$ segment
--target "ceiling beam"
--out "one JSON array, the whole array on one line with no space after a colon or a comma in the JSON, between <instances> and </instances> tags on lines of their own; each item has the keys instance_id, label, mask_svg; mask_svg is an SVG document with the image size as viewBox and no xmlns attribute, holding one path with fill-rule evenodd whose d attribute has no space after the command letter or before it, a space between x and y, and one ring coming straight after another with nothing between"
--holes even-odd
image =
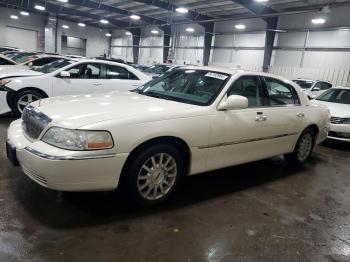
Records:
<instances>
[{"instance_id":1,"label":"ceiling beam","mask_svg":"<svg viewBox=\"0 0 350 262\"><path fill-rule=\"evenodd\" d=\"M257 15L270 14L278 13L277 12L277 11L263 4L256 2L253 0L230 0L232 1L238 4L239 4L247 9ZM266 22L268 20L264 18L263 18Z\"/></svg>"},{"instance_id":2,"label":"ceiling beam","mask_svg":"<svg viewBox=\"0 0 350 262\"><path fill-rule=\"evenodd\" d=\"M90 0L69 0L69 4L85 7L93 9L97 9L105 11L112 13L115 13L127 16L129 16L134 13L130 11L118 8L113 6ZM140 14L136 14L140 16L141 20L147 23L152 25L155 24L165 24L167 21Z\"/></svg>"},{"instance_id":3,"label":"ceiling beam","mask_svg":"<svg viewBox=\"0 0 350 262\"><path fill-rule=\"evenodd\" d=\"M173 12L175 12L176 8L180 7L180 6L172 4L168 2L157 0L133 0L136 2L142 3L148 5L154 6L159 8ZM201 20L212 19L212 17L207 16L191 10L189 10L188 13L184 14L180 14L184 17L194 22L197 20Z\"/></svg>"}]
</instances>

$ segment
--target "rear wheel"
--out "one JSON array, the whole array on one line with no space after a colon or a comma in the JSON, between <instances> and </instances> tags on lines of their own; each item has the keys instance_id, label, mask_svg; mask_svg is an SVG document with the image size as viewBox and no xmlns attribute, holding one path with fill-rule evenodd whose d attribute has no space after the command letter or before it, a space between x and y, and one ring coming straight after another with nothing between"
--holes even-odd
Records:
<instances>
[{"instance_id":1,"label":"rear wheel","mask_svg":"<svg viewBox=\"0 0 350 262\"><path fill-rule=\"evenodd\" d=\"M310 158L311 155L314 147L315 139L315 134L313 130L309 128L302 133L298 140L294 150L291 154L286 154L285 157L286 161L293 165L301 165Z\"/></svg>"},{"instance_id":2,"label":"rear wheel","mask_svg":"<svg viewBox=\"0 0 350 262\"><path fill-rule=\"evenodd\" d=\"M17 95L15 95L13 104L12 109L16 116L20 117L22 114L25 107L29 104L35 101L39 100L44 97L43 96L42 94L36 91L32 90L29 90L18 93Z\"/></svg>"},{"instance_id":3,"label":"rear wheel","mask_svg":"<svg viewBox=\"0 0 350 262\"><path fill-rule=\"evenodd\" d=\"M129 194L136 203L145 206L153 206L164 202L174 191L181 177L184 173L184 162L178 149L170 145L159 145L146 149L138 154L131 162L126 171L126 175L127 189Z\"/></svg>"}]
</instances>

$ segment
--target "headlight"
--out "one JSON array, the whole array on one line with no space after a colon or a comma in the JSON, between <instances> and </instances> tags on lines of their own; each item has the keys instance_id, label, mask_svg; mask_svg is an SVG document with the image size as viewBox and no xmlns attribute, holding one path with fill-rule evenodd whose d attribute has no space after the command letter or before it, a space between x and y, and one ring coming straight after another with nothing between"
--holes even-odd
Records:
<instances>
[{"instance_id":1,"label":"headlight","mask_svg":"<svg viewBox=\"0 0 350 262\"><path fill-rule=\"evenodd\" d=\"M44 135L41 140L46 143L57 147L69 150L81 151L88 150L94 150L109 149L113 147L113 140L110 133L106 131L95 131L79 130L75 130L57 127L51 127Z\"/></svg>"}]
</instances>

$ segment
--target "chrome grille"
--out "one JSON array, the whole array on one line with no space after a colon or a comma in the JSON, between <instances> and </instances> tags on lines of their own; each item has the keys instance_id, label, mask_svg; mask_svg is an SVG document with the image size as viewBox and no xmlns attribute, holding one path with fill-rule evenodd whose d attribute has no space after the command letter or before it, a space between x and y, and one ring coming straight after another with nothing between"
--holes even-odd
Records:
<instances>
[{"instance_id":1,"label":"chrome grille","mask_svg":"<svg viewBox=\"0 0 350 262\"><path fill-rule=\"evenodd\" d=\"M27 106L24 110L22 116L22 128L27 136L28 136L33 139L37 139L48 124L52 121L49 117L42 113L39 109L32 106Z\"/></svg>"},{"instance_id":2,"label":"chrome grille","mask_svg":"<svg viewBox=\"0 0 350 262\"><path fill-rule=\"evenodd\" d=\"M344 118L336 117L331 117L331 123L334 124L343 124L345 119Z\"/></svg>"}]
</instances>

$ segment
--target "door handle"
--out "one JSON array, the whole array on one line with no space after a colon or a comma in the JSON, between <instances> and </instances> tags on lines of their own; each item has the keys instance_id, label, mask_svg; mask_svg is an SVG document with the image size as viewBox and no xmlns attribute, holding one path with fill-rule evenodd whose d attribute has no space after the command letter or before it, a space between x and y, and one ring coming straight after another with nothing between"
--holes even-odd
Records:
<instances>
[{"instance_id":1,"label":"door handle","mask_svg":"<svg viewBox=\"0 0 350 262\"><path fill-rule=\"evenodd\" d=\"M298 112L297 117L304 117L305 116L304 113L299 113Z\"/></svg>"},{"instance_id":2,"label":"door handle","mask_svg":"<svg viewBox=\"0 0 350 262\"><path fill-rule=\"evenodd\" d=\"M92 85L97 86L101 86L103 84L101 83L95 83Z\"/></svg>"},{"instance_id":3,"label":"door handle","mask_svg":"<svg viewBox=\"0 0 350 262\"><path fill-rule=\"evenodd\" d=\"M267 116L257 116L255 119L255 121L266 121L267 120Z\"/></svg>"}]
</instances>

